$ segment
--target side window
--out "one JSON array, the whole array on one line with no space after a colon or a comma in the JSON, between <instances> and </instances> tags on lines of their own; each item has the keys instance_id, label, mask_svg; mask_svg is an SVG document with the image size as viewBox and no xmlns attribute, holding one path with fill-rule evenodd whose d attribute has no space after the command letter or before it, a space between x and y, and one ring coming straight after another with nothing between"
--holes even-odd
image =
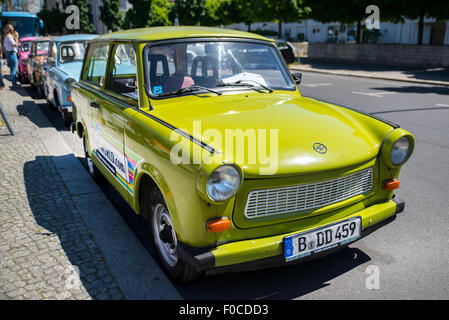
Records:
<instances>
[{"instance_id":1,"label":"side window","mask_svg":"<svg viewBox=\"0 0 449 320\"><path fill-rule=\"evenodd\" d=\"M81 78L83 80L98 86L102 86L104 81L107 63L109 46L107 43L96 43L89 45L88 54L85 61Z\"/></svg>"},{"instance_id":2,"label":"side window","mask_svg":"<svg viewBox=\"0 0 449 320\"><path fill-rule=\"evenodd\" d=\"M129 44L118 44L120 45L115 45L112 51L113 56L111 63L110 73L107 78L108 82L106 86L107 89L115 93L138 100L136 69L136 56L133 47Z\"/></svg>"}]
</instances>

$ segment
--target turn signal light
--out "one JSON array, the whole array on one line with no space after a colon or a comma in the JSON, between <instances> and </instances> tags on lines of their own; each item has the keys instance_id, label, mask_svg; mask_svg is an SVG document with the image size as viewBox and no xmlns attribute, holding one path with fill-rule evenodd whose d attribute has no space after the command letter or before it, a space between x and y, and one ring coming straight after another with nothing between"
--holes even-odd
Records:
<instances>
[{"instance_id":1,"label":"turn signal light","mask_svg":"<svg viewBox=\"0 0 449 320\"><path fill-rule=\"evenodd\" d=\"M67 100L71 102L72 100L70 96L66 98L68 99Z\"/></svg>"},{"instance_id":2,"label":"turn signal light","mask_svg":"<svg viewBox=\"0 0 449 320\"><path fill-rule=\"evenodd\" d=\"M395 179L391 179L386 181L383 183L383 189L388 190L394 190L399 188L400 186L400 181Z\"/></svg>"},{"instance_id":3,"label":"turn signal light","mask_svg":"<svg viewBox=\"0 0 449 320\"><path fill-rule=\"evenodd\" d=\"M229 219L227 218L220 218L218 219L212 220L208 222L207 223L207 230L210 232L221 232L229 229L231 224Z\"/></svg>"}]
</instances>

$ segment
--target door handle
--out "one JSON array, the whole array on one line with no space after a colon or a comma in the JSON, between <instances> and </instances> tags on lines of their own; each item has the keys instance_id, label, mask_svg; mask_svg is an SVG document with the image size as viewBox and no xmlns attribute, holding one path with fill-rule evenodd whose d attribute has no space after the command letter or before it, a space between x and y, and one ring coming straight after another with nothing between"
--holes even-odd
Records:
<instances>
[{"instance_id":1,"label":"door handle","mask_svg":"<svg viewBox=\"0 0 449 320\"><path fill-rule=\"evenodd\" d=\"M90 106L94 108L100 108L100 106L97 102L93 101L91 103L90 101Z\"/></svg>"}]
</instances>

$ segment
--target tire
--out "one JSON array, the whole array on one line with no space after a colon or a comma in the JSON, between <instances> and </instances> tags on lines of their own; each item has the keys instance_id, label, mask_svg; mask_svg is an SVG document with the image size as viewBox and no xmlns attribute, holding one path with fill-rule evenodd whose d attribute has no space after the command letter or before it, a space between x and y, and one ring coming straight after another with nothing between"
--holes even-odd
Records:
<instances>
[{"instance_id":1,"label":"tire","mask_svg":"<svg viewBox=\"0 0 449 320\"><path fill-rule=\"evenodd\" d=\"M64 112L61 113L63 121L65 127L69 128L70 125L72 121L72 119L71 115L66 113L66 112L62 111Z\"/></svg>"},{"instance_id":2,"label":"tire","mask_svg":"<svg viewBox=\"0 0 449 320\"><path fill-rule=\"evenodd\" d=\"M83 133L83 138L82 136L83 141L83 145L85 157L85 162L86 168L89 174L94 180L94 181L99 182L101 181L102 176L100 172L96 166L92 161L89 155L88 148L88 144L87 139L84 132Z\"/></svg>"},{"instance_id":3,"label":"tire","mask_svg":"<svg viewBox=\"0 0 449 320\"><path fill-rule=\"evenodd\" d=\"M160 190L155 186L147 184L145 190L150 189L149 196L143 197L143 214L149 218L152 238L160 264L169 277L180 282L189 282L202 276L205 272L199 271L182 259L178 253L178 247L177 236L172 224L170 215ZM146 190L142 194L147 196Z\"/></svg>"},{"instance_id":4,"label":"tire","mask_svg":"<svg viewBox=\"0 0 449 320\"><path fill-rule=\"evenodd\" d=\"M49 93L48 92L46 85L44 88L47 104L50 110L56 110L57 108L48 98Z\"/></svg>"}]
</instances>

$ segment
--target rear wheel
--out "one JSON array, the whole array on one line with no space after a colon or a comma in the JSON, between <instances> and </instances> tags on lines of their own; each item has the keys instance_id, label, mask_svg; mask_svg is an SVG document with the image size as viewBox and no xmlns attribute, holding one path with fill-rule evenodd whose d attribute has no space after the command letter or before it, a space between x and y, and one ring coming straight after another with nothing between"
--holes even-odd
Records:
<instances>
[{"instance_id":1,"label":"rear wheel","mask_svg":"<svg viewBox=\"0 0 449 320\"><path fill-rule=\"evenodd\" d=\"M160 263L166 273L172 278L178 281L183 282L191 281L203 275L205 272L199 271L182 259L178 252L179 246L176 233L168 210L160 190L155 186L148 184L146 190L151 189L149 193L143 192L143 206L144 214L149 218L152 237Z\"/></svg>"},{"instance_id":2,"label":"rear wheel","mask_svg":"<svg viewBox=\"0 0 449 320\"><path fill-rule=\"evenodd\" d=\"M84 132L83 133L83 144L85 157L85 161L86 167L88 172L95 181L99 182L101 179L101 174L98 169L93 162L89 155L88 148L88 144L86 136Z\"/></svg>"}]
</instances>

